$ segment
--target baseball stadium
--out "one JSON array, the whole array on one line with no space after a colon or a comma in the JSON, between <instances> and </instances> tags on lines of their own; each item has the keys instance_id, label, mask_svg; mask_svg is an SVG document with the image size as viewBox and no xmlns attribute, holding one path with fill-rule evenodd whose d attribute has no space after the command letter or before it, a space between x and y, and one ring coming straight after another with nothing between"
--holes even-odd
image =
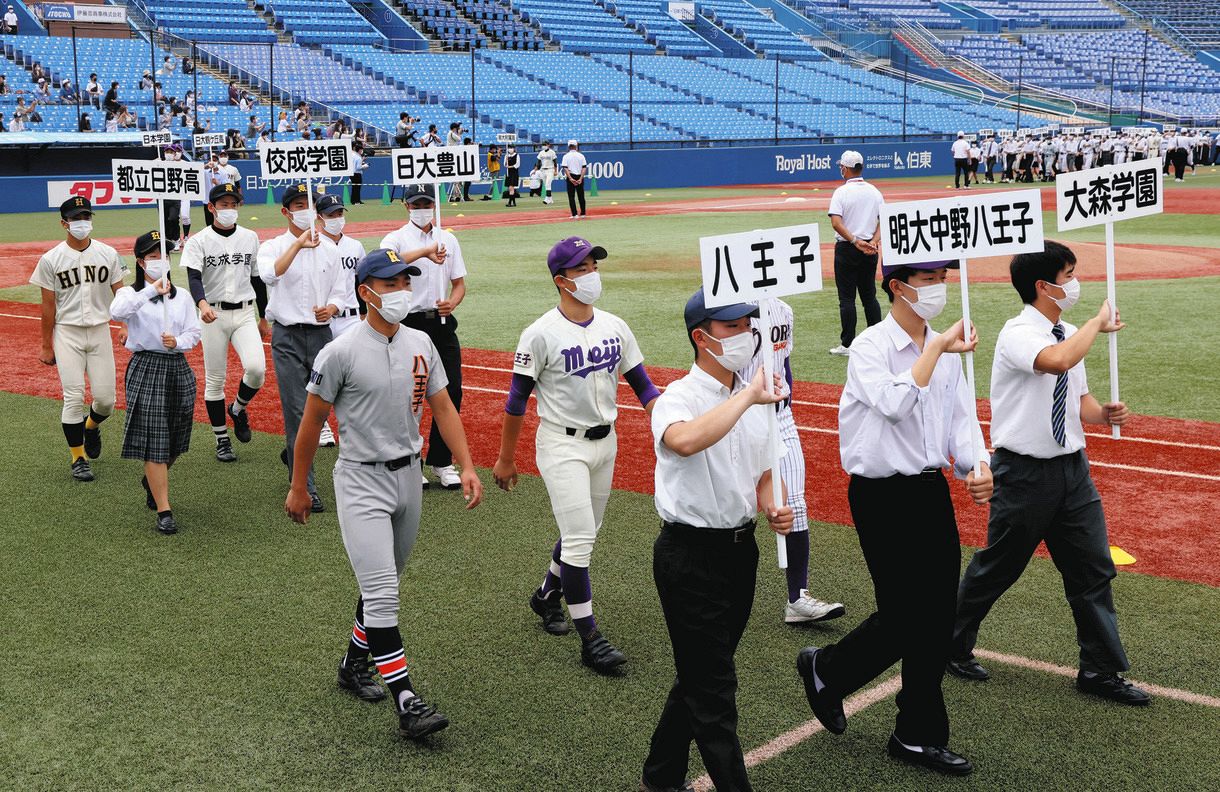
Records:
<instances>
[{"instance_id":1,"label":"baseball stadium","mask_svg":"<svg viewBox=\"0 0 1220 792\"><path fill-rule=\"evenodd\" d=\"M1220 1L1120 0L0 0L0 499L6 670L0 683L0 786L6 789L773 790L1220 790L1220 338L1210 317L1220 296Z\"/></svg>"}]
</instances>

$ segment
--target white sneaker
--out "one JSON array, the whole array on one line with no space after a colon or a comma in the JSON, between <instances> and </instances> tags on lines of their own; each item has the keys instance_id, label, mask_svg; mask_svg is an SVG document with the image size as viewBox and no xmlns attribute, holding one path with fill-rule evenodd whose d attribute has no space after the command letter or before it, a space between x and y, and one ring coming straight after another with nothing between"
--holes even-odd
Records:
<instances>
[{"instance_id":1,"label":"white sneaker","mask_svg":"<svg viewBox=\"0 0 1220 792\"><path fill-rule=\"evenodd\" d=\"M830 349L829 353L833 355L846 356L850 356L850 349L840 344Z\"/></svg>"},{"instance_id":2,"label":"white sneaker","mask_svg":"<svg viewBox=\"0 0 1220 792\"><path fill-rule=\"evenodd\" d=\"M336 446L336 441L332 431L328 423L324 423L319 436L319 447L332 447Z\"/></svg>"},{"instance_id":3,"label":"white sneaker","mask_svg":"<svg viewBox=\"0 0 1220 792\"><path fill-rule=\"evenodd\" d=\"M439 467L433 466L432 470L434 474L439 480L440 485L447 490L457 489L461 487L461 480L459 475L454 466Z\"/></svg>"},{"instance_id":4,"label":"white sneaker","mask_svg":"<svg viewBox=\"0 0 1220 792\"><path fill-rule=\"evenodd\" d=\"M430 486L430 482L428 478L421 471L422 483L422 489L428 489Z\"/></svg>"},{"instance_id":5,"label":"white sneaker","mask_svg":"<svg viewBox=\"0 0 1220 792\"><path fill-rule=\"evenodd\" d=\"M824 621L842 617L845 613L845 607L840 603L834 603L824 602L812 596L806 589L802 589L800 598L796 602L788 603L784 611L784 623L807 623Z\"/></svg>"},{"instance_id":6,"label":"white sneaker","mask_svg":"<svg viewBox=\"0 0 1220 792\"><path fill-rule=\"evenodd\" d=\"M543 203L548 205L553 204L553 199L548 197L543 199Z\"/></svg>"}]
</instances>

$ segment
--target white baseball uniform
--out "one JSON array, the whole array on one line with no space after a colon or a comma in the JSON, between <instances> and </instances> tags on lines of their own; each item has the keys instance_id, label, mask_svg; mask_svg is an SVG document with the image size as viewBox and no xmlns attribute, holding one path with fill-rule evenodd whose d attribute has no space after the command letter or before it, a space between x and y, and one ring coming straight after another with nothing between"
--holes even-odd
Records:
<instances>
[{"instance_id":1,"label":"white baseball uniform","mask_svg":"<svg viewBox=\"0 0 1220 792\"><path fill-rule=\"evenodd\" d=\"M617 440L613 425L617 415L616 397L620 375L643 363L643 356L628 325L616 315L595 309L592 320L584 325L570 321L555 307L524 330L515 352L513 371L535 381L540 422L536 436L536 462L548 492L561 537L561 562L577 567L588 567L612 486ZM604 439L590 439L584 435L589 429L610 426Z\"/></svg>"},{"instance_id":2,"label":"white baseball uniform","mask_svg":"<svg viewBox=\"0 0 1220 792\"><path fill-rule=\"evenodd\" d=\"M107 416L112 412L115 403L116 373L109 323L114 284L122 284L126 269L115 248L92 238L86 250L76 251L62 241L41 257L29 282L54 293L56 308L53 347L63 395L61 421L66 424L84 423L87 415L84 404L86 375L92 390L92 408L98 415Z\"/></svg>"},{"instance_id":3,"label":"white baseball uniform","mask_svg":"<svg viewBox=\"0 0 1220 792\"><path fill-rule=\"evenodd\" d=\"M784 400L776 405L779 438L787 449L780 461L780 473L787 489L787 505L794 511L793 531L808 531L808 522L805 489L806 472L805 461L791 407L791 388L785 375L791 354L794 325L794 314L792 308L782 300L774 299L760 303L760 311L767 310L771 326L770 344L764 343L760 334L761 318L750 318L751 326L756 342L755 354L749 365L738 374L742 382L750 382L758 369L763 366L763 356L769 347L774 357L773 370L780 378Z\"/></svg>"},{"instance_id":4,"label":"white baseball uniform","mask_svg":"<svg viewBox=\"0 0 1220 792\"><path fill-rule=\"evenodd\" d=\"M337 306L341 311L331 320L332 335L337 338L360 322L359 305L356 295L355 272L360 260L365 254L364 246L359 240L347 235L341 235L337 243L342 270L340 274L340 285L344 290L344 296Z\"/></svg>"},{"instance_id":5,"label":"white baseball uniform","mask_svg":"<svg viewBox=\"0 0 1220 792\"><path fill-rule=\"evenodd\" d=\"M551 185L556 176L557 166L556 168L557 155L553 149L543 149L538 152L536 156L539 169L539 177L543 182L542 186L544 190L544 197L551 195Z\"/></svg>"},{"instance_id":6,"label":"white baseball uniform","mask_svg":"<svg viewBox=\"0 0 1220 792\"><path fill-rule=\"evenodd\" d=\"M200 274L205 298L217 315L216 321L202 324L202 341L204 353L205 381L204 400L224 400L228 350L231 343L243 366L243 381L251 388L260 389L265 381L266 357L257 324L256 295L251 280L258 277L257 264L259 241L254 230L236 226L228 236L209 225L188 240L183 250L181 262L184 267Z\"/></svg>"}]
</instances>

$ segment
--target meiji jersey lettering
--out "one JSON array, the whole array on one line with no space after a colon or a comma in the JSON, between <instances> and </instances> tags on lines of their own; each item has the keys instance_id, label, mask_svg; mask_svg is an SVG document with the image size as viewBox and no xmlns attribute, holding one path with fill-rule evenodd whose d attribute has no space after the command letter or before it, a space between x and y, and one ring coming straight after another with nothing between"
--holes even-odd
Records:
<instances>
[{"instance_id":1,"label":"meiji jersey lettering","mask_svg":"<svg viewBox=\"0 0 1220 792\"><path fill-rule=\"evenodd\" d=\"M60 243L41 257L29 281L32 284L54 292L56 304L56 324L89 327L110 322L110 306L113 296L112 284L121 283L126 269L115 248L97 240L91 240L89 246L82 251L77 251L68 246L66 241Z\"/></svg>"},{"instance_id":2,"label":"meiji jersey lettering","mask_svg":"<svg viewBox=\"0 0 1220 792\"><path fill-rule=\"evenodd\" d=\"M423 332L400 326L392 338L384 336L365 322L327 344L317 356L307 389L333 405L339 423L340 459L357 462L389 461L419 452L422 446L419 425L423 401L444 389L449 382L433 342Z\"/></svg>"},{"instance_id":3,"label":"meiji jersey lettering","mask_svg":"<svg viewBox=\"0 0 1220 792\"><path fill-rule=\"evenodd\" d=\"M584 429L613 423L617 414L616 398L620 375L642 363L644 359L634 336L623 319L604 311L594 310L593 318L586 327L570 321L556 308L543 315L523 332L515 353L513 372L530 377L537 382L538 413L540 418L567 427Z\"/></svg>"},{"instance_id":4,"label":"meiji jersey lettering","mask_svg":"<svg viewBox=\"0 0 1220 792\"><path fill-rule=\"evenodd\" d=\"M232 303L245 302L256 298L250 278L258 277L257 264L259 241L255 231L238 226L230 236L224 236L217 233L212 226L208 226L187 240L181 262L184 267L200 272L206 299L212 304L223 302Z\"/></svg>"}]
</instances>

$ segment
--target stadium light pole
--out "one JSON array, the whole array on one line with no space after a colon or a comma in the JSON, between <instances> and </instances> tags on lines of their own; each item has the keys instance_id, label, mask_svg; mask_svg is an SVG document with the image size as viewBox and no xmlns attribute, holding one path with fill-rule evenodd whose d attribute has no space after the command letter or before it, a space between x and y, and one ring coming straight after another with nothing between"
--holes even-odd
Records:
<instances>
[{"instance_id":1,"label":"stadium light pole","mask_svg":"<svg viewBox=\"0 0 1220 792\"><path fill-rule=\"evenodd\" d=\"M155 27L150 26L149 31L150 53L150 78L152 81L150 88L150 102L151 106L152 122L149 127L149 131L156 131L158 126L157 120L158 116L157 112L156 91L156 50L155 39L156 31Z\"/></svg>"},{"instance_id":2,"label":"stadium light pole","mask_svg":"<svg viewBox=\"0 0 1220 792\"><path fill-rule=\"evenodd\" d=\"M628 79L629 99L629 148L634 149L634 98L633 94L634 74L634 51L629 49Z\"/></svg>"},{"instance_id":3,"label":"stadium light pole","mask_svg":"<svg viewBox=\"0 0 1220 792\"><path fill-rule=\"evenodd\" d=\"M774 130L775 144L778 145L779 141L779 87L780 65L780 60L778 54L775 61L774 94Z\"/></svg>"},{"instance_id":4,"label":"stadium light pole","mask_svg":"<svg viewBox=\"0 0 1220 792\"><path fill-rule=\"evenodd\" d=\"M470 130L472 141L477 144L477 117L475 101L475 42L470 42L470 71L471 101L470 106L471 126Z\"/></svg>"},{"instance_id":5,"label":"stadium light pole","mask_svg":"<svg viewBox=\"0 0 1220 792\"><path fill-rule=\"evenodd\" d=\"M1143 55L1141 67L1140 98L1140 104L1137 125L1142 124L1142 118L1144 110L1146 80L1149 39L1150 37L1149 30L1145 27L1145 32L1143 48Z\"/></svg>"},{"instance_id":6,"label":"stadium light pole","mask_svg":"<svg viewBox=\"0 0 1220 792\"><path fill-rule=\"evenodd\" d=\"M902 139L904 143L907 142L907 112L908 94L909 72L909 53L904 52L903 100L902 129Z\"/></svg>"},{"instance_id":7,"label":"stadium light pole","mask_svg":"<svg viewBox=\"0 0 1220 792\"><path fill-rule=\"evenodd\" d=\"M1111 61L1110 84L1110 90L1108 104L1108 126L1113 126L1114 106L1114 88L1116 65L1116 56L1112 56Z\"/></svg>"},{"instance_id":8,"label":"stadium light pole","mask_svg":"<svg viewBox=\"0 0 1220 792\"><path fill-rule=\"evenodd\" d=\"M276 108L276 94L274 86L274 43L269 44L269 93L270 97L269 104L269 112L270 136L274 142L277 131Z\"/></svg>"},{"instance_id":9,"label":"stadium light pole","mask_svg":"<svg viewBox=\"0 0 1220 792\"><path fill-rule=\"evenodd\" d=\"M78 126L78 131L80 131L81 104L80 92L81 93L79 77L77 46L77 39L75 25L71 25L73 59L74 85L74 91L76 98L76 107Z\"/></svg>"},{"instance_id":10,"label":"stadium light pole","mask_svg":"<svg viewBox=\"0 0 1220 792\"><path fill-rule=\"evenodd\" d=\"M1017 112L1014 133L1021 128L1020 124L1021 118L1021 105L1022 93L1023 71L1023 48L1019 55L1017 90Z\"/></svg>"},{"instance_id":11,"label":"stadium light pole","mask_svg":"<svg viewBox=\"0 0 1220 792\"><path fill-rule=\"evenodd\" d=\"M200 118L200 98L198 90L198 69L197 46L196 42L192 41L191 46L191 54L193 86L192 90L194 99L194 104L192 130L193 135L195 128L201 127ZM194 151L193 145L191 150Z\"/></svg>"}]
</instances>

